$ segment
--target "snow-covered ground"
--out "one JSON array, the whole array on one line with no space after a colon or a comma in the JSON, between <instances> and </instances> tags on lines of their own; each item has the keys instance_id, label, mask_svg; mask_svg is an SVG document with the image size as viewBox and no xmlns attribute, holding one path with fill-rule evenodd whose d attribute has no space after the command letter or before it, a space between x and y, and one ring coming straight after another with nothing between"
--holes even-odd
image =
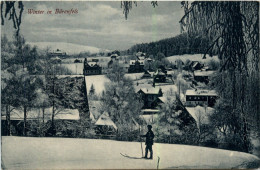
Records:
<instances>
[{"instance_id":1,"label":"snow-covered ground","mask_svg":"<svg viewBox=\"0 0 260 170\"><path fill-rule=\"evenodd\" d=\"M178 168L182 169L199 168L220 168L224 169L233 168L258 168L252 165L259 163L260 159L256 156L240 152L231 151L202 147L184 145L168 144L160 144L156 143L153 147L154 153L154 160L138 159L131 159L121 156L120 153L125 153L131 156L141 157L142 155L140 142L125 142L108 140L88 139L56 138L42 138L20 137L2 137L2 168L13 169L119 169L128 169L132 168L145 169L156 169L157 167L158 157L160 157L159 168Z\"/></svg>"},{"instance_id":2,"label":"snow-covered ground","mask_svg":"<svg viewBox=\"0 0 260 170\"><path fill-rule=\"evenodd\" d=\"M191 61L200 61L204 63L206 63L213 59L213 60L218 61L219 61L218 57L216 56L211 57L208 55L206 55L206 59L201 59L203 58L203 54L186 54L184 55L178 55L167 57L168 60L173 63L178 59L182 60L185 64L185 62L188 58Z\"/></svg>"}]
</instances>

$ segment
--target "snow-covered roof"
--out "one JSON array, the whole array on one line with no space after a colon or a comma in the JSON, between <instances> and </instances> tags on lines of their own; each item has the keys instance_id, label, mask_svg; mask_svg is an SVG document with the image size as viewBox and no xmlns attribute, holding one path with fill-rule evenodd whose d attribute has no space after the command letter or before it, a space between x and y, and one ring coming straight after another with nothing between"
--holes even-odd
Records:
<instances>
[{"instance_id":1,"label":"snow-covered roof","mask_svg":"<svg viewBox=\"0 0 260 170\"><path fill-rule=\"evenodd\" d=\"M141 55L143 53L140 51L135 54L137 55Z\"/></svg>"},{"instance_id":2,"label":"snow-covered roof","mask_svg":"<svg viewBox=\"0 0 260 170\"><path fill-rule=\"evenodd\" d=\"M80 118L78 109L65 109L61 111L56 115L55 114L55 119L64 120L79 120Z\"/></svg>"},{"instance_id":3,"label":"snow-covered roof","mask_svg":"<svg viewBox=\"0 0 260 170\"><path fill-rule=\"evenodd\" d=\"M216 71L194 71L194 76L210 76Z\"/></svg>"},{"instance_id":4,"label":"snow-covered roof","mask_svg":"<svg viewBox=\"0 0 260 170\"><path fill-rule=\"evenodd\" d=\"M190 96L217 96L217 94L215 90L201 90L203 89L197 90L191 89L186 91L186 97L187 95Z\"/></svg>"},{"instance_id":5,"label":"snow-covered roof","mask_svg":"<svg viewBox=\"0 0 260 170\"><path fill-rule=\"evenodd\" d=\"M106 112L102 114L99 118L95 124L96 125L100 125L105 126L103 125L109 126L113 126L117 131L117 126L115 124L111 119L108 114L108 112L107 114Z\"/></svg>"},{"instance_id":6,"label":"snow-covered roof","mask_svg":"<svg viewBox=\"0 0 260 170\"><path fill-rule=\"evenodd\" d=\"M154 87L156 88L141 88L139 91L141 90L143 93L148 94L159 94L160 88L158 87Z\"/></svg>"},{"instance_id":7,"label":"snow-covered roof","mask_svg":"<svg viewBox=\"0 0 260 170\"><path fill-rule=\"evenodd\" d=\"M57 111L55 116L54 119L59 120L78 120L80 119L79 112L77 109L62 109L64 110ZM33 108L28 111L27 112L27 120L31 120L42 119L43 115L42 109L39 109ZM23 120L24 118L24 113L22 109L16 109L12 110L10 117L11 120ZM48 108L47 107L44 111L44 116L46 120L50 120L51 119L52 111L52 107ZM4 120L6 119L5 115L3 115L2 118Z\"/></svg>"},{"instance_id":8,"label":"snow-covered roof","mask_svg":"<svg viewBox=\"0 0 260 170\"><path fill-rule=\"evenodd\" d=\"M88 65L92 67L98 64L95 62L87 62Z\"/></svg>"},{"instance_id":9,"label":"snow-covered roof","mask_svg":"<svg viewBox=\"0 0 260 170\"><path fill-rule=\"evenodd\" d=\"M144 60L148 61L152 61L154 60L149 57Z\"/></svg>"},{"instance_id":10,"label":"snow-covered roof","mask_svg":"<svg viewBox=\"0 0 260 170\"><path fill-rule=\"evenodd\" d=\"M214 108L208 107L197 106L195 107L186 107L187 110L194 119L196 122L198 127L199 126L202 124L208 124L210 123L209 118L210 115L214 112Z\"/></svg>"},{"instance_id":11,"label":"snow-covered roof","mask_svg":"<svg viewBox=\"0 0 260 170\"><path fill-rule=\"evenodd\" d=\"M139 60L144 60L146 58L143 56L139 56L139 58L138 56Z\"/></svg>"},{"instance_id":12,"label":"snow-covered roof","mask_svg":"<svg viewBox=\"0 0 260 170\"><path fill-rule=\"evenodd\" d=\"M165 97L158 97L164 104L167 100L167 98Z\"/></svg>"},{"instance_id":13,"label":"snow-covered roof","mask_svg":"<svg viewBox=\"0 0 260 170\"><path fill-rule=\"evenodd\" d=\"M193 65L192 66L192 67L196 67L197 64L198 66L199 62L198 61L194 61Z\"/></svg>"},{"instance_id":14,"label":"snow-covered roof","mask_svg":"<svg viewBox=\"0 0 260 170\"><path fill-rule=\"evenodd\" d=\"M159 112L159 110L157 109L142 109L141 112Z\"/></svg>"}]
</instances>

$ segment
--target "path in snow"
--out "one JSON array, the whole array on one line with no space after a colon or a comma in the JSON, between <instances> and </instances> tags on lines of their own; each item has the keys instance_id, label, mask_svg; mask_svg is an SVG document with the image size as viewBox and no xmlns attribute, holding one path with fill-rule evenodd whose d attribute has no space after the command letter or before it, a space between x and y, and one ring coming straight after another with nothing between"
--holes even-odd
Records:
<instances>
[{"instance_id":1,"label":"path in snow","mask_svg":"<svg viewBox=\"0 0 260 170\"><path fill-rule=\"evenodd\" d=\"M154 154L154 160L136 159L131 159L121 156L120 153L125 153L131 156L141 157L140 142L125 142L108 140L86 139L58 138L6 137L2 137L2 163L6 168L11 169L61 169L107 169L128 168L157 169L157 158L160 157L160 161L159 168L179 168L183 169L192 168L237 168L248 168L248 165L255 165L259 162L259 158L253 155L240 152L209 148L184 145L164 144L156 144L153 146Z\"/></svg>"}]
</instances>

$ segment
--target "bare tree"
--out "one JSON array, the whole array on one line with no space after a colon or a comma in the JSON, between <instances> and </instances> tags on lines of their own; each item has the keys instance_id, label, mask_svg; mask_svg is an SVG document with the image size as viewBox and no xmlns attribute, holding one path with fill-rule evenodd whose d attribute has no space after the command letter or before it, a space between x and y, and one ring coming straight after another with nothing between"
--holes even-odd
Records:
<instances>
[{"instance_id":1,"label":"bare tree","mask_svg":"<svg viewBox=\"0 0 260 170\"><path fill-rule=\"evenodd\" d=\"M249 125L258 125L258 132L259 130L259 118L259 104L254 103L259 100L259 87L259 80L255 80L259 73L259 4L258 2L226 1L205 2L196 1L194 2L182 2L185 14L180 21L183 31L187 31L190 35L196 33L206 36L213 40L212 43L205 53L209 53L215 51L219 57L221 66L220 71L220 78L217 85L219 87L223 86L227 81L231 83L230 88L225 88L221 91L219 90L220 97L224 98L228 98L232 100L232 106L233 112L237 114L236 116L239 120L239 125L237 130L244 145L244 151L249 152ZM250 120L250 117L255 117L256 122ZM230 94L228 97L227 93Z\"/></svg>"}]
</instances>

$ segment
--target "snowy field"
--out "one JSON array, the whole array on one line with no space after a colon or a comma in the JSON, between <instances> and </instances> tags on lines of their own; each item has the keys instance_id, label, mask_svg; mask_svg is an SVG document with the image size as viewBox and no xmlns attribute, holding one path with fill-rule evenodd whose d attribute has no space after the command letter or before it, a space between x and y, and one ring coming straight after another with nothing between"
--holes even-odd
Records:
<instances>
[{"instance_id":1,"label":"snowy field","mask_svg":"<svg viewBox=\"0 0 260 170\"><path fill-rule=\"evenodd\" d=\"M2 137L2 168L13 169L119 169L139 168L146 169L156 169L157 167L158 157L160 157L159 168L191 169L212 168L216 169L217 168L227 169L234 168L257 168L257 164L259 164L260 159L253 155L240 152L209 148L184 145L166 144L160 144L156 143L153 147L154 153L154 160L138 159L131 159L121 156L120 153L125 153L131 156L140 157L142 156L140 142L125 142L108 140L86 139L58 138L42 138L20 137Z\"/></svg>"},{"instance_id":2,"label":"snowy field","mask_svg":"<svg viewBox=\"0 0 260 170\"><path fill-rule=\"evenodd\" d=\"M213 59L213 60L218 61L219 61L218 57L216 56L211 57L208 55L206 55L206 59L202 59L203 55L204 54L187 54L183 55L178 55L167 57L166 57L169 61L173 63L178 59L182 60L185 64L185 62L188 58L191 61L200 61L204 63L206 63Z\"/></svg>"}]
</instances>

